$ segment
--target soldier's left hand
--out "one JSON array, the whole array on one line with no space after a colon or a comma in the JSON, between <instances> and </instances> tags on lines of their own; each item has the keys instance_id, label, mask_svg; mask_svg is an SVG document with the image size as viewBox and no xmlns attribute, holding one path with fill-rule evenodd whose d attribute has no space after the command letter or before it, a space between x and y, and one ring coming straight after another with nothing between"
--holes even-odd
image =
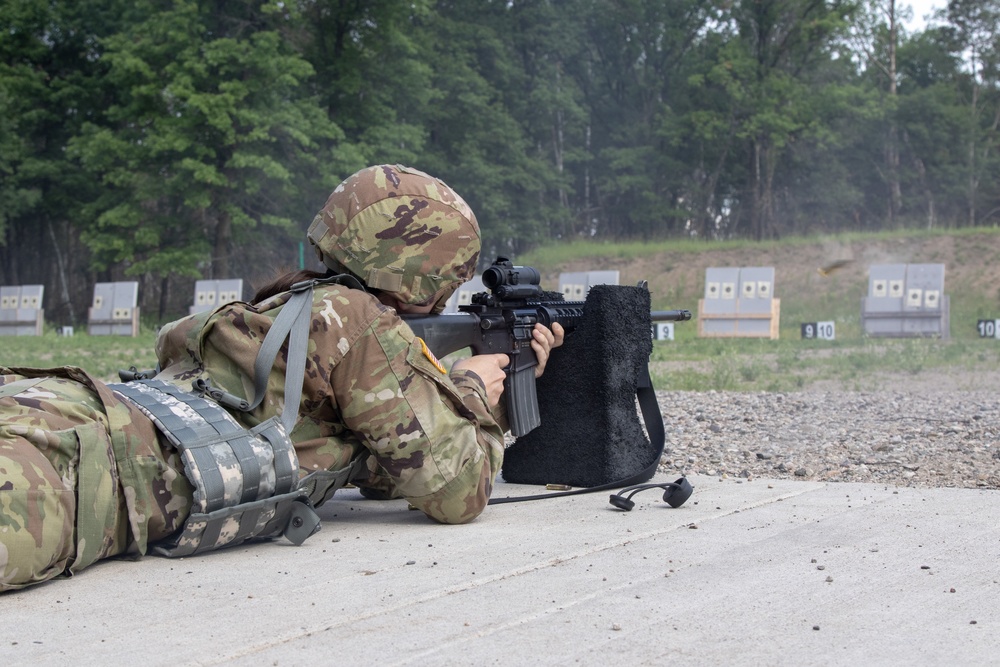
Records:
<instances>
[{"instance_id":1,"label":"soldier's left hand","mask_svg":"<svg viewBox=\"0 0 1000 667\"><path fill-rule=\"evenodd\" d=\"M535 378L540 377L543 373L550 354L551 350L562 345L563 343L565 332L561 324L554 322L551 330L547 327L537 322L532 332L533 338L531 345L536 355L538 363L535 369Z\"/></svg>"}]
</instances>

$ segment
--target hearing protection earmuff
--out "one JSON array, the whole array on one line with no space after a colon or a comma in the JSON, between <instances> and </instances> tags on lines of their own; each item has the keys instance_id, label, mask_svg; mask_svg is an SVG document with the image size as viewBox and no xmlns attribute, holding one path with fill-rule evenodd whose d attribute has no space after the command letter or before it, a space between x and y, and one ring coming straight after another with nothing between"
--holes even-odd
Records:
<instances>
[{"instance_id":1,"label":"hearing protection earmuff","mask_svg":"<svg viewBox=\"0 0 1000 667\"><path fill-rule=\"evenodd\" d=\"M627 511L633 510L635 503L631 498L637 493L644 490L655 488L664 488L663 500L673 508L679 508L693 494L693 487L684 476L671 483L647 484L641 484L627 487L610 496L609 502L617 508Z\"/></svg>"}]
</instances>

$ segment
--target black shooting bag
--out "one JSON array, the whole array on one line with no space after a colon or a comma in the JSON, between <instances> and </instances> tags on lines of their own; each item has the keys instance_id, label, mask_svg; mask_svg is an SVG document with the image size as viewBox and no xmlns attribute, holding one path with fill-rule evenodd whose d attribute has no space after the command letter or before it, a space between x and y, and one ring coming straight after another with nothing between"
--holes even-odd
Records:
<instances>
[{"instance_id":1,"label":"black shooting bag","mask_svg":"<svg viewBox=\"0 0 1000 667\"><path fill-rule=\"evenodd\" d=\"M652 348L649 291L644 287L596 285L589 290L581 324L550 357L544 373L536 383L541 424L506 449L502 473L504 481L521 484L562 484L576 487L627 486L644 482L655 474L664 446L664 426L647 368Z\"/></svg>"}]
</instances>

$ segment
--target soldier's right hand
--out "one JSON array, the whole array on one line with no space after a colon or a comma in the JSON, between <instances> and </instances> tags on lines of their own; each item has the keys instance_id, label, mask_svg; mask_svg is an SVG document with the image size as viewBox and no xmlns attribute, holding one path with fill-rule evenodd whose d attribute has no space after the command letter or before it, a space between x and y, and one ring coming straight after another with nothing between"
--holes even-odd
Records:
<instances>
[{"instance_id":1,"label":"soldier's right hand","mask_svg":"<svg viewBox=\"0 0 1000 667\"><path fill-rule=\"evenodd\" d=\"M507 354L484 354L482 355L475 355L459 361L454 364L453 369L469 371L476 374L482 381L486 390L489 406L494 407L498 404L504 389L503 385L506 375L503 369L509 365L510 360Z\"/></svg>"}]
</instances>

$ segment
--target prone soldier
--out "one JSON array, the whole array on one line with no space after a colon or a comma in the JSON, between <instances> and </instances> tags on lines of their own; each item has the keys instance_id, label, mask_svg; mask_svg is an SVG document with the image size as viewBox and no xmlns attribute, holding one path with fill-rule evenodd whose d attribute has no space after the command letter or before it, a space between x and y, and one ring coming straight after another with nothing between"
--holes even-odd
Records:
<instances>
[{"instance_id":1,"label":"prone soldier","mask_svg":"<svg viewBox=\"0 0 1000 667\"><path fill-rule=\"evenodd\" d=\"M481 244L479 226L469 206L443 182L417 170L397 165L380 165L361 170L338 185L309 228L308 239L327 268L325 272L302 271L277 277L248 303L233 303L165 325L156 341L157 371L123 376L124 383L105 384L75 366L53 369L0 368L0 591L20 588L82 570L102 558L156 552L171 557L283 534L300 543L318 522L311 510L350 481L370 498L402 497L440 523L472 521L485 508L502 461L507 423L501 398L508 355L475 354L447 370L398 315L440 313L450 295L475 272ZM563 329L535 326L532 343L541 375L551 350L563 343Z\"/></svg>"}]
</instances>

